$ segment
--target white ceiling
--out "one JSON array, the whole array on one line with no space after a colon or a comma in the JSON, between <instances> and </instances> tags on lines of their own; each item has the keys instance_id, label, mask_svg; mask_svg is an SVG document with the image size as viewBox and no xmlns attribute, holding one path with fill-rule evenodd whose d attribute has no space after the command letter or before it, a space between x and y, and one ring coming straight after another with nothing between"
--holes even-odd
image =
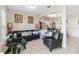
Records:
<instances>
[{"instance_id":1,"label":"white ceiling","mask_svg":"<svg viewBox=\"0 0 79 59\"><path fill-rule=\"evenodd\" d=\"M9 5L7 6L10 10L11 9L18 11L22 11L30 14L37 15L39 15L43 13L48 11L49 10L54 9L52 8L56 5L54 5L49 8L46 8L50 5L36 5L36 8L32 8L34 9L26 7L26 5ZM79 17L79 5L67 5L66 7L66 11L67 15L78 15Z\"/></svg>"},{"instance_id":2,"label":"white ceiling","mask_svg":"<svg viewBox=\"0 0 79 59\"><path fill-rule=\"evenodd\" d=\"M52 5L49 9L48 7L47 9L48 5L36 5L36 8L31 9L33 8L29 8L24 5L9 5L7 6L10 10L11 9L19 11L23 11L27 13L29 13L35 15L39 15L51 9L52 8L54 7Z\"/></svg>"},{"instance_id":3,"label":"white ceiling","mask_svg":"<svg viewBox=\"0 0 79 59\"><path fill-rule=\"evenodd\" d=\"M75 15L79 16L79 5L67 5L66 8L67 8L66 13L67 11L67 15Z\"/></svg>"}]
</instances>

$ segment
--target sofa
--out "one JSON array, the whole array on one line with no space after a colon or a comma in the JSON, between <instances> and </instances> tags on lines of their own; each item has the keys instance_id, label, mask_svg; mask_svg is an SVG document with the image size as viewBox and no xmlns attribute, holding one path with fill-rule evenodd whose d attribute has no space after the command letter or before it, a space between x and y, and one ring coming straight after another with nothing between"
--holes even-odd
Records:
<instances>
[{"instance_id":1,"label":"sofa","mask_svg":"<svg viewBox=\"0 0 79 59\"><path fill-rule=\"evenodd\" d=\"M45 44L50 50L51 53L53 48L54 49L60 47L61 49L62 45L63 33L61 33L58 31L54 32L47 32L43 39L44 46ZM49 33L50 33L50 34L49 35Z\"/></svg>"},{"instance_id":2,"label":"sofa","mask_svg":"<svg viewBox=\"0 0 79 59\"><path fill-rule=\"evenodd\" d=\"M15 31L11 33L16 36L17 36L17 35L21 38L26 40L27 42L32 40L36 40L36 39L40 38L39 31L40 30L23 30L21 31ZM20 40L20 39L19 38L19 40Z\"/></svg>"},{"instance_id":3,"label":"sofa","mask_svg":"<svg viewBox=\"0 0 79 59\"><path fill-rule=\"evenodd\" d=\"M26 48L27 41L28 42L32 40L38 39L40 36L39 37L39 32L36 30L30 30L32 31L28 30L30 31L15 31L11 33L8 34L7 36L8 36L7 40L6 45L8 48L5 52L4 54L8 54L11 53L15 54L20 53L21 49L22 46L25 50ZM21 47L17 47L20 45L21 45Z\"/></svg>"}]
</instances>

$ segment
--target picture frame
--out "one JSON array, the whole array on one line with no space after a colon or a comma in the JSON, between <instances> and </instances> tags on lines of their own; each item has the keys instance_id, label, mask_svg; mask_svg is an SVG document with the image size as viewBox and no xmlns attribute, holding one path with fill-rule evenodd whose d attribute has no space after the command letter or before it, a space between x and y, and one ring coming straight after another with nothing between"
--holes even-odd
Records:
<instances>
[{"instance_id":1,"label":"picture frame","mask_svg":"<svg viewBox=\"0 0 79 59\"><path fill-rule=\"evenodd\" d=\"M34 22L34 17L32 16L28 16L28 24L33 24Z\"/></svg>"},{"instance_id":2,"label":"picture frame","mask_svg":"<svg viewBox=\"0 0 79 59\"><path fill-rule=\"evenodd\" d=\"M19 14L15 14L14 18L15 16L15 23L23 23L23 15Z\"/></svg>"}]
</instances>

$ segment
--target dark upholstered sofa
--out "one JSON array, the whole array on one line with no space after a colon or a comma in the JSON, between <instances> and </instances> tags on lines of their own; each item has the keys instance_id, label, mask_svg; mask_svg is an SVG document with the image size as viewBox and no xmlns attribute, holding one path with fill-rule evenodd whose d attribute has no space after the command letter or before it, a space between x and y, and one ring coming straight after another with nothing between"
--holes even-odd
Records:
<instances>
[{"instance_id":1,"label":"dark upholstered sofa","mask_svg":"<svg viewBox=\"0 0 79 59\"><path fill-rule=\"evenodd\" d=\"M59 32L52 32L52 36L45 36L43 39L44 44L50 49L50 53L52 50L53 49L59 47L61 48L62 46L62 42L63 34Z\"/></svg>"},{"instance_id":2,"label":"dark upholstered sofa","mask_svg":"<svg viewBox=\"0 0 79 59\"><path fill-rule=\"evenodd\" d=\"M15 31L11 33L14 35L16 34L16 36L19 36L20 40L21 38L26 40L27 42L33 40L38 39L40 37L39 32L38 30L26 30L22 31Z\"/></svg>"}]
</instances>

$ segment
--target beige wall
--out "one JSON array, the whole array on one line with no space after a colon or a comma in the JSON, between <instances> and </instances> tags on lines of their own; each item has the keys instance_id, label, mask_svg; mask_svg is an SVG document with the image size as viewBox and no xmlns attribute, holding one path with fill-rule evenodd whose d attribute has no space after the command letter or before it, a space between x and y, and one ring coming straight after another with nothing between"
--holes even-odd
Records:
<instances>
[{"instance_id":1,"label":"beige wall","mask_svg":"<svg viewBox=\"0 0 79 59\"><path fill-rule=\"evenodd\" d=\"M79 23L78 25L79 16L68 16L67 18L68 22L67 29L68 29L68 33L72 36L79 37Z\"/></svg>"},{"instance_id":2,"label":"beige wall","mask_svg":"<svg viewBox=\"0 0 79 59\"><path fill-rule=\"evenodd\" d=\"M13 30L16 30L14 31L19 30L26 30L35 29L35 25L37 22L38 21L37 16L25 13L26 12L17 11L9 9L7 9L7 11L8 17L7 22L9 22L13 23ZM15 14L22 14L23 16L23 23L15 23L14 13ZM34 16L34 24L28 24L28 18L27 17L29 16Z\"/></svg>"}]
</instances>

